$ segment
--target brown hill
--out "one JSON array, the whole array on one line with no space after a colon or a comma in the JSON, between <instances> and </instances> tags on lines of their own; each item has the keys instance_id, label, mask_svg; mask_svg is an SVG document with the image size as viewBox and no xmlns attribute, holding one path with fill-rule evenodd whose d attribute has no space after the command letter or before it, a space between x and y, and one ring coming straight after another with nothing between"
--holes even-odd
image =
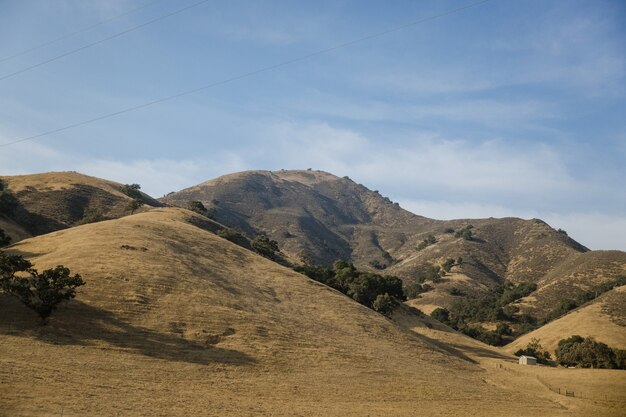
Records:
<instances>
[{"instance_id":1,"label":"brown hill","mask_svg":"<svg viewBox=\"0 0 626 417\"><path fill-rule=\"evenodd\" d=\"M0 180L4 183L6 190L12 196L14 203L10 212L0 212L0 227L8 232L15 242L29 236L35 236L70 227L81 221L91 221L101 218L118 218L128 214L127 205L133 199L122 192L122 184L73 172L53 172L49 173L14 176L1 176ZM150 206L161 206L162 204L143 193L139 193L141 202Z\"/></svg>"},{"instance_id":2,"label":"brown hill","mask_svg":"<svg viewBox=\"0 0 626 417\"><path fill-rule=\"evenodd\" d=\"M559 341L574 335L579 335L585 337L593 337L598 341L606 344L613 348L626 349L626 286L621 286L606 293L594 300L556 320L549 323L536 330L524 335L505 347L506 351L512 353L521 348L525 348L532 338L537 338L546 350L554 354Z\"/></svg>"},{"instance_id":3,"label":"brown hill","mask_svg":"<svg viewBox=\"0 0 626 417\"><path fill-rule=\"evenodd\" d=\"M552 393L534 376L511 371L487 371L426 335L419 336L419 319L406 315L406 323L415 333L400 329L389 320L330 289L252 253L196 226L205 221L189 211L167 208L59 231L19 242L10 249L28 256L39 269L62 263L84 276L86 283L76 299L63 305L43 328L32 312L5 295L0 305L0 414L14 416L148 415L153 416L220 415L248 415L411 416L418 412L430 415L522 416L619 415L624 411L623 403L582 402ZM611 375L606 381L622 383L618 375Z\"/></svg>"},{"instance_id":4,"label":"brown hill","mask_svg":"<svg viewBox=\"0 0 626 417\"><path fill-rule=\"evenodd\" d=\"M345 177L339 178L323 171L250 171L227 175L169 195L162 199L166 203L183 207L190 201L198 200L214 210L216 220L228 226L240 229L250 236L264 232L277 242L289 259L296 264L304 260L328 265L337 259L351 259L360 269L379 270L401 277L407 283L413 282L431 266L442 265L447 258L463 258L463 264L452 267L451 274L435 282L425 281L433 290L423 294L411 304L427 311L440 307L449 307L459 298L450 294L455 289L468 296L491 293L498 283L537 283L540 290L524 301L524 310L540 319L548 315L554 303L554 294L559 292L561 287L576 287L579 279L583 288L588 277L573 259L594 259L594 281L605 282L614 279L626 262L624 252L617 252L608 257L588 250L561 231L555 230L539 219L525 220L516 218L439 221L412 214L379 194ZM472 239L466 239L456 234L471 225ZM431 235L436 242L420 248L420 243Z\"/></svg>"}]
</instances>

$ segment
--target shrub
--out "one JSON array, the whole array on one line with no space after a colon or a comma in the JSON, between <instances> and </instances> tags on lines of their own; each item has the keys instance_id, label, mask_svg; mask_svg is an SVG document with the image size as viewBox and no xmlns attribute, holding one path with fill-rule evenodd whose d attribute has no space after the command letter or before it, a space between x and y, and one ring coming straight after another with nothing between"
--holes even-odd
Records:
<instances>
[{"instance_id":1,"label":"shrub","mask_svg":"<svg viewBox=\"0 0 626 417\"><path fill-rule=\"evenodd\" d=\"M218 231L217 235L231 242L243 247L249 248L250 244L249 240L240 232L235 229L229 228L225 228Z\"/></svg>"},{"instance_id":2,"label":"shrub","mask_svg":"<svg viewBox=\"0 0 626 417\"><path fill-rule=\"evenodd\" d=\"M431 312L430 316L435 319L445 324L449 324L450 322L450 313L447 309L443 308L437 308Z\"/></svg>"},{"instance_id":3,"label":"shrub","mask_svg":"<svg viewBox=\"0 0 626 417\"><path fill-rule=\"evenodd\" d=\"M416 281L415 283L407 284L404 288L403 290L405 295L407 299L414 299L418 297L418 295L426 291L424 287L418 283Z\"/></svg>"},{"instance_id":4,"label":"shrub","mask_svg":"<svg viewBox=\"0 0 626 417\"><path fill-rule=\"evenodd\" d=\"M455 229L451 227L449 227L444 230L444 233L449 234L455 233Z\"/></svg>"},{"instance_id":5,"label":"shrub","mask_svg":"<svg viewBox=\"0 0 626 417\"><path fill-rule=\"evenodd\" d=\"M507 335L511 335L512 333L512 331L509 325L505 323L499 323L496 328L495 333L496 333L501 336Z\"/></svg>"},{"instance_id":6,"label":"shrub","mask_svg":"<svg viewBox=\"0 0 626 417\"><path fill-rule=\"evenodd\" d=\"M87 210L83 216L83 218L77 221L74 225L80 225L99 222L102 221L109 220L108 216L103 215L101 211L94 209L90 210Z\"/></svg>"},{"instance_id":7,"label":"shrub","mask_svg":"<svg viewBox=\"0 0 626 417\"><path fill-rule=\"evenodd\" d=\"M272 260L277 260L277 253L279 250L278 243L274 240L269 239L267 236L261 235L253 239L251 243L253 250L262 256Z\"/></svg>"},{"instance_id":8,"label":"shrub","mask_svg":"<svg viewBox=\"0 0 626 417\"><path fill-rule=\"evenodd\" d=\"M463 296L464 294L461 290L455 287L454 287L449 290L449 293L454 296Z\"/></svg>"},{"instance_id":9,"label":"shrub","mask_svg":"<svg viewBox=\"0 0 626 417\"><path fill-rule=\"evenodd\" d=\"M473 240L473 232L470 230L474 228L473 227L472 225L469 225L464 228L459 230L455 233L455 237L459 238L460 236L464 239L469 241Z\"/></svg>"},{"instance_id":10,"label":"shrub","mask_svg":"<svg viewBox=\"0 0 626 417\"><path fill-rule=\"evenodd\" d=\"M379 294L375 299L372 304L372 309L382 314L386 315L390 315L393 311L397 305L393 298L389 296L386 292L385 294Z\"/></svg>"},{"instance_id":11,"label":"shrub","mask_svg":"<svg viewBox=\"0 0 626 417\"><path fill-rule=\"evenodd\" d=\"M428 235L427 238L418 244L417 249L418 251L423 249L426 248L426 247L436 243L437 241L436 237L433 235Z\"/></svg>"},{"instance_id":12,"label":"shrub","mask_svg":"<svg viewBox=\"0 0 626 417\"><path fill-rule=\"evenodd\" d=\"M442 269L447 272L448 272L452 269L450 268L455 265L455 263L454 259L448 257L442 265Z\"/></svg>"},{"instance_id":13,"label":"shrub","mask_svg":"<svg viewBox=\"0 0 626 417\"><path fill-rule=\"evenodd\" d=\"M370 261L369 264L370 265L376 269L381 270L383 270L387 268L387 265L382 263L377 260L372 260L374 261Z\"/></svg>"}]
</instances>

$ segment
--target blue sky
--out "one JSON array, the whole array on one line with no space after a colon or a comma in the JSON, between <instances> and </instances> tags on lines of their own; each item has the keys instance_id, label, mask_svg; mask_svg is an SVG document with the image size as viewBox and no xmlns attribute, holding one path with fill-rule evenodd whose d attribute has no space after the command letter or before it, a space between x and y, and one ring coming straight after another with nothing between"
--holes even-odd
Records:
<instances>
[{"instance_id":1,"label":"blue sky","mask_svg":"<svg viewBox=\"0 0 626 417\"><path fill-rule=\"evenodd\" d=\"M626 3L620 0L546 1L492 0L481 5L250 77L119 116L0 149L0 173L6 175L49 171L74 170L126 183L139 182L148 193L158 196L231 172L249 169L320 169L351 178L388 196L413 212L435 218L519 216L541 218L593 249L626 249ZM9 142L262 68L466 5L472 1L339 1L297 2L235 0L227 2L210 1L88 49L0 81L0 143ZM0 59L149 3L135 0L0 0ZM0 77L178 10L199 0L161 0L104 25L0 63Z\"/></svg>"}]
</instances>

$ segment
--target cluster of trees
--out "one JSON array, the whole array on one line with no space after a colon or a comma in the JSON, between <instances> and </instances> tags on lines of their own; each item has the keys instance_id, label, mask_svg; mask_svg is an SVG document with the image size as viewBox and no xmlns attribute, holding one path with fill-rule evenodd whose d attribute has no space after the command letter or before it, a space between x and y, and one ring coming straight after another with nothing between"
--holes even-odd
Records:
<instances>
[{"instance_id":1,"label":"cluster of trees","mask_svg":"<svg viewBox=\"0 0 626 417\"><path fill-rule=\"evenodd\" d=\"M469 336L493 345L500 345L504 343L505 337L512 334L511 328L507 322L515 322L524 323L530 326L535 326L535 320L529 315L518 315L518 309L508 304L528 295L536 290L536 285L531 283L522 283L517 285L513 284L507 284L496 287L494 293L472 298L467 297L457 300L449 309L439 308L430 313L432 317L457 330ZM494 331L486 330L476 323L482 322L500 322Z\"/></svg>"},{"instance_id":2,"label":"cluster of trees","mask_svg":"<svg viewBox=\"0 0 626 417\"><path fill-rule=\"evenodd\" d=\"M513 354L516 356L522 356L522 355L535 357L538 363L543 364L550 364L551 356L549 352L545 351L540 343L540 340L536 338L531 338L531 340L524 349L520 349Z\"/></svg>"},{"instance_id":3,"label":"cluster of trees","mask_svg":"<svg viewBox=\"0 0 626 417\"><path fill-rule=\"evenodd\" d=\"M587 368L626 369L626 350L618 349L613 349L604 343L598 342L590 337L586 338L576 335L559 341L556 353L556 358L558 363L564 366L573 366Z\"/></svg>"},{"instance_id":4,"label":"cluster of trees","mask_svg":"<svg viewBox=\"0 0 626 417\"><path fill-rule=\"evenodd\" d=\"M39 272L35 269L29 261L18 255L8 255L0 250L0 291L18 298L22 302L40 316L45 325L49 316L61 302L75 297L77 287L84 285L84 281L80 275L71 275L70 270L62 265Z\"/></svg>"},{"instance_id":5,"label":"cluster of trees","mask_svg":"<svg viewBox=\"0 0 626 417\"><path fill-rule=\"evenodd\" d=\"M344 261L335 261L331 269L323 266L306 264L295 267L295 270L306 275L310 278L336 289L358 302L383 314L390 314L396 306L398 301L406 300L400 278L393 276L385 276L368 272L358 271L352 263Z\"/></svg>"},{"instance_id":6,"label":"cluster of trees","mask_svg":"<svg viewBox=\"0 0 626 417\"><path fill-rule=\"evenodd\" d=\"M554 309L546 316L542 322L544 324L562 316L572 310L598 297L598 296L619 286L626 285L626 276L620 276L614 280L606 283L594 286L589 290L581 294L574 299L570 299L562 300L556 308Z\"/></svg>"}]
</instances>

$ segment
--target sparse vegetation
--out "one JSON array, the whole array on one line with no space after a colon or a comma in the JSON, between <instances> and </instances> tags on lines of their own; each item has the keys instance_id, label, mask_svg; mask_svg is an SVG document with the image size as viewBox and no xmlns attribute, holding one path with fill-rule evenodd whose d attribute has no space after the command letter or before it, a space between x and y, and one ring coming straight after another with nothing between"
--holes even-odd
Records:
<instances>
[{"instance_id":1,"label":"sparse vegetation","mask_svg":"<svg viewBox=\"0 0 626 417\"><path fill-rule=\"evenodd\" d=\"M61 302L75 297L77 287L84 285L83 279L77 274L72 276L69 269L61 265L54 268L45 270L40 273L32 267L31 263L18 255L7 255L0 250L0 290L18 298L28 307L37 313L45 324L49 316Z\"/></svg>"},{"instance_id":2,"label":"sparse vegetation","mask_svg":"<svg viewBox=\"0 0 626 417\"><path fill-rule=\"evenodd\" d=\"M473 230L473 225L469 225L464 228L459 230L455 232L455 237L460 238L462 238L469 241L473 240L473 235L472 228Z\"/></svg>"},{"instance_id":3,"label":"sparse vegetation","mask_svg":"<svg viewBox=\"0 0 626 417\"><path fill-rule=\"evenodd\" d=\"M556 358L559 364L570 367L571 366L587 368L626 369L626 350L618 349L613 349L604 343L598 342L590 337L586 338L576 335L559 341L556 351Z\"/></svg>"},{"instance_id":4,"label":"sparse vegetation","mask_svg":"<svg viewBox=\"0 0 626 417\"><path fill-rule=\"evenodd\" d=\"M543 325L566 314L570 311L581 306L586 303L615 288L626 284L626 276L621 276L607 283L594 286L589 290L582 293L575 299L569 299L561 300L558 306L549 313L542 322Z\"/></svg>"},{"instance_id":5,"label":"sparse vegetation","mask_svg":"<svg viewBox=\"0 0 626 417\"><path fill-rule=\"evenodd\" d=\"M441 267L445 272L450 272L451 268L455 265L455 260L451 258L447 258L444 262Z\"/></svg>"},{"instance_id":6,"label":"sparse vegetation","mask_svg":"<svg viewBox=\"0 0 626 417\"><path fill-rule=\"evenodd\" d=\"M437 240L435 236L433 235L428 235L427 238L418 244L417 249L418 251L423 249L427 247L436 243L437 243Z\"/></svg>"},{"instance_id":7,"label":"sparse vegetation","mask_svg":"<svg viewBox=\"0 0 626 417\"><path fill-rule=\"evenodd\" d=\"M80 225L99 222L102 221L109 220L110 218L104 215L100 210L96 209L87 210L83 216L83 218L76 222L75 225Z\"/></svg>"}]
</instances>

